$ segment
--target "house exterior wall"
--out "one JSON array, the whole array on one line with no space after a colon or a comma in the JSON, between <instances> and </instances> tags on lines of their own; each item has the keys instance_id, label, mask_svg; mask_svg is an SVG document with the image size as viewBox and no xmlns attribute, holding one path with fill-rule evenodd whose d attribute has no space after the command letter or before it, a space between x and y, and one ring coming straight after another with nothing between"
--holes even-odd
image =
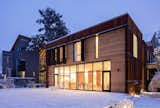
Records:
<instances>
[{"instance_id":1,"label":"house exterior wall","mask_svg":"<svg viewBox=\"0 0 160 108\"><path fill-rule=\"evenodd\" d=\"M121 92L125 91L125 28L121 28L121 29L116 30L100 35L99 40L99 59L106 60L104 59L112 61L111 62L111 91Z\"/></svg>"},{"instance_id":2,"label":"house exterior wall","mask_svg":"<svg viewBox=\"0 0 160 108\"><path fill-rule=\"evenodd\" d=\"M3 51L2 54L2 72L3 74L7 74L7 76L11 77L12 71L12 64L11 60L12 56L10 52L6 51Z\"/></svg>"}]
</instances>

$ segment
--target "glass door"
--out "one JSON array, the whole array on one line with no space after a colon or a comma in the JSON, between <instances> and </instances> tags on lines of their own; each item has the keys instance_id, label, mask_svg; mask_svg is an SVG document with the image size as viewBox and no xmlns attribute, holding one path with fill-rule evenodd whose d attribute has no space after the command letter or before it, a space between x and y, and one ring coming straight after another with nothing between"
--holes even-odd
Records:
<instances>
[{"instance_id":1,"label":"glass door","mask_svg":"<svg viewBox=\"0 0 160 108\"><path fill-rule=\"evenodd\" d=\"M110 91L110 71L103 71L103 91Z\"/></svg>"}]
</instances>

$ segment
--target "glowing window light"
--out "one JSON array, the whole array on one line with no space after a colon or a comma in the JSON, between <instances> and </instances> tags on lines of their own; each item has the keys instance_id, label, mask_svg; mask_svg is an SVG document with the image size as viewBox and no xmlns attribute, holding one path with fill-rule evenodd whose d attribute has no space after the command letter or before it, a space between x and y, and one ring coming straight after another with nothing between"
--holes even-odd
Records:
<instances>
[{"instance_id":1,"label":"glowing window light","mask_svg":"<svg viewBox=\"0 0 160 108\"><path fill-rule=\"evenodd\" d=\"M99 39L97 34L96 37L96 58L98 58L98 52L99 54L98 49L98 41Z\"/></svg>"}]
</instances>

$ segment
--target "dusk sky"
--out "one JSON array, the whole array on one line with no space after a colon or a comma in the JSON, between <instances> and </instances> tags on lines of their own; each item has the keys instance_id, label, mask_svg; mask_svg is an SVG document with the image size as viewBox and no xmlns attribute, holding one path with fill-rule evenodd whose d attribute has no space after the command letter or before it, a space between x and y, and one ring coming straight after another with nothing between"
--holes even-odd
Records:
<instances>
[{"instance_id":1,"label":"dusk sky","mask_svg":"<svg viewBox=\"0 0 160 108\"><path fill-rule=\"evenodd\" d=\"M47 7L49 7L53 8L58 12L63 15L63 19L70 31L73 33L86 28L88 27L109 19L120 15L125 13L129 13L132 18L139 28L143 34L143 39L147 41L148 40L150 40L152 36L155 31L160 30L160 0L1 0L0 3L0 51L5 50L10 50L12 46L18 35L19 34L25 35L30 37L31 36L37 34L37 31L40 26L35 22L40 16L39 17L38 9L43 9Z\"/></svg>"}]
</instances>

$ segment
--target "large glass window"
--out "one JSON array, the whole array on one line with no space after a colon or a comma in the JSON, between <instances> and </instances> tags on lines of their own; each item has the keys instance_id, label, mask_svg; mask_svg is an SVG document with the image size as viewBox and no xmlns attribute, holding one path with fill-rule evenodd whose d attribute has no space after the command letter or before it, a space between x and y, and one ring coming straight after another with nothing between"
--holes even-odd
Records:
<instances>
[{"instance_id":1,"label":"large glass window","mask_svg":"<svg viewBox=\"0 0 160 108\"><path fill-rule=\"evenodd\" d=\"M96 62L98 63L93 63L93 90L101 91L102 89L102 62Z\"/></svg>"},{"instance_id":2,"label":"large glass window","mask_svg":"<svg viewBox=\"0 0 160 108\"><path fill-rule=\"evenodd\" d=\"M137 58L138 56L138 40L136 35L134 33L133 36L133 56Z\"/></svg>"},{"instance_id":3,"label":"large glass window","mask_svg":"<svg viewBox=\"0 0 160 108\"><path fill-rule=\"evenodd\" d=\"M110 90L110 72L104 72L103 75L103 90Z\"/></svg>"},{"instance_id":4,"label":"large glass window","mask_svg":"<svg viewBox=\"0 0 160 108\"><path fill-rule=\"evenodd\" d=\"M70 66L70 88L72 89L76 89L76 79L77 81L76 76L76 65L72 65L74 66Z\"/></svg>"},{"instance_id":5,"label":"large glass window","mask_svg":"<svg viewBox=\"0 0 160 108\"><path fill-rule=\"evenodd\" d=\"M81 90L84 90L85 83L84 80L84 64L82 64L78 65L77 79L78 81L77 88Z\"/></svg>"},{"instance_id":6,"label":"large glass window","mask_svg":"<svg viewBox=\"0 0 160 108\"><path fill-rule=\"evenodd\" d=\"M99 62L83 64L75 65L60 67L56 67L55 70L54 74L55 82L55 86L57 86L61 88L80 89L81 90L97 90L95 91L109 90L110 88L110 80L111 62L109 61L105 61L103 62ZM102 85L103 83L103 87Z\"/></svg>"},{"instance_id":7,"label":"large glass window","mask_svg":"<svg viewBox=\"0 0 160 108\"><path fill-rule=\"evenodd\" d=\"M92 90L92 85L93 79L92 75L93 77L92 70L92 63L88 64L85 64L85 72L84 77L85 75L85 90Z\"/></svg>"},{"instance_id":8,"label":"large glass window","mask_svg":"<svg viewBox=\"0 0 160 108\"><path fill-rule=\"evenodd\" d=\"M103 90L110 90L110 78L111 66L111 62L109 61L104 61L104 63L103 67L104 65L103 70L104 68L103 75Z\"/></svg>"},{"instance_id":9,"label":"large glass window","mask_svg":"<svg viewBox=\"0 0 160 108\"><path fill-rule=\"evenodd\" d=\"M59 86L60 88L64 88L64 76L62 75L64 75L63 71L63 67L59 67Z\"/></svg>"},{"instance_id":10,"label":"large glass window","mask_svg":"<svg viewBox=\"0 0 160 108\"><path fill-rule=\"evenodd\" d=\"M104 71L110 71L111 69L111 62L109 61L104 61Z\"/></svg>"},{"instance_id":11,"label":"large glass window","mask_svg":"<svg viewBox=\"0 0 160 108\"><path fill-rule=\"evenodd\" d=\"M80 41L75 43L74 44L74 61L81 61L81 42Z\"/></svg>"},{"instance_id":12,"label":"large glass window","mask_svg":"<svg viewBox=\"0 0 160 108\"><path fill-rule=\"evenodd\" d=\"M64 88L69 88L69 74L70 74L69 70L69 66L65 66L64 69Z\"/></svg>"},{"instance_id":13,"label":"large glass window","mask_svg":"<svg viewBox=\"0 0 160 108\"><path fill-rule=\"evenodd\" d=\"M54 75L55 85L57 88L59 86L58 81L58 77L59 71L58 67L56 67L54 73L55 71Z\"/></svg>"}]
</instances>

